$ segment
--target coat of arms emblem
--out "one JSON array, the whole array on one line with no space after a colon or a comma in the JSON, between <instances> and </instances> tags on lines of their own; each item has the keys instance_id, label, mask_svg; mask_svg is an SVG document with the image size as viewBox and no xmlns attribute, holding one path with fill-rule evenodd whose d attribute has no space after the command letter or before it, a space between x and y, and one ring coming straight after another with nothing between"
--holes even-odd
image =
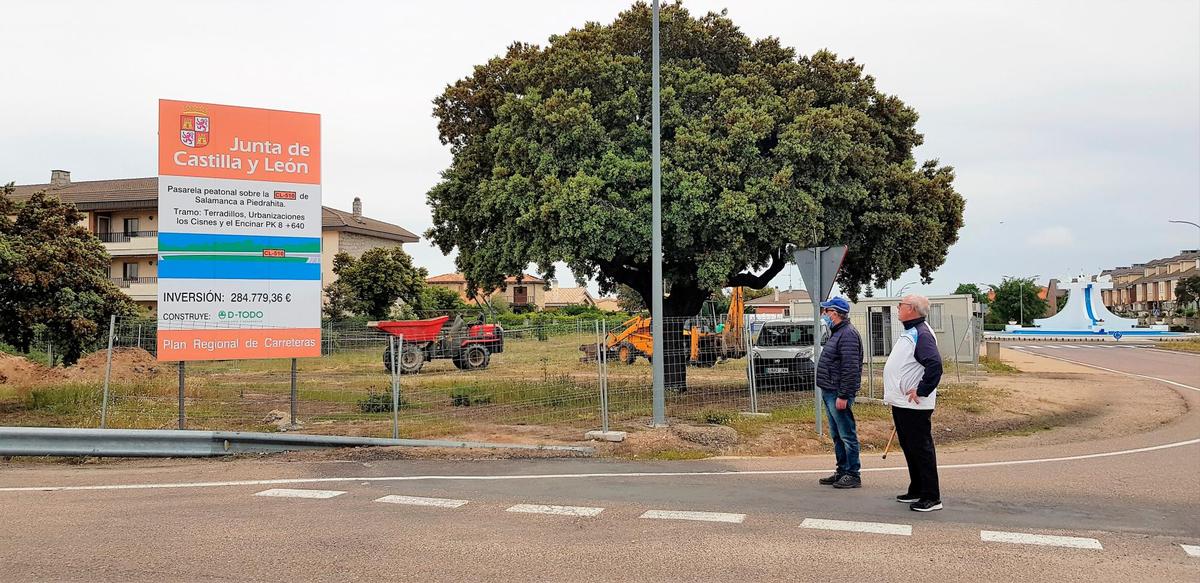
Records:
<instances>
[{"instance_id":1,"label":"coat of arms emblem","mask_svg":"<svg viewBox=\"0 0 1200 583\"><path fill-rule=\"evenodd\" d=\"M198 110L185 110L181 116L180 127L180 141L188 147L201 148L208 145L210 136L210 119L207 112Z\"/></svg>"}]
</instances>

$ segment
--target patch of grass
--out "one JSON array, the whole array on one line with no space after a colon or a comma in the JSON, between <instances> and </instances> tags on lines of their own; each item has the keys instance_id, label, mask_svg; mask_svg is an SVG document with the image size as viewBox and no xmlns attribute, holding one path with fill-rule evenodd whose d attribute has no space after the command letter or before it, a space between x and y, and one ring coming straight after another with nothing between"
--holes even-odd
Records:
<instances>
[{"instance_id":1,"label":"patch of grass","mask_svg":"<svg viewBox=\"0 0 1200 583\"><path fill-rule=\"evenodd\" d=\"M633 457L640 459L673 461L680 460L694 460L712 457L714 454L705 451L665 449L642 453Z\"/></svg>"},{"instance_id":2,"label":"patch of grass","mask_svg":"<svg viewBox=\"0 0 1200 583\"><path fill-rule=\"evenodd\" d=\"M94 387L83 385L67 385L55 387L32 389L26 398L25 405L26 409L41 413L72 417L93 413L100 408L102 395Z\"/></svg>"},{"instance_id":3,"label":"patch of grass","mask_svg":"<svg viewBox=\"0 0 1200 583\"><path fill-rule=\"evenodd\" d=\"M1200 338L1192 338L1192 339L1173 341L1166 341L1158 342L1154 347L1166 350L1194 353L1200 353Z\"/></svg>"},{"instance_id":4,"label":"patch of grass","mask_svg":"<svg viewBox=\"0 0 1200 583\"><path fill-rule=\"evenodd\" d=\"M946 383L937 388L937 403L939 407L944 406L968 413L975 414L983 414L992 410L1001 395L993 391L986 392L981 389L979 385L967 383Z\"/></svg>"},{"instance_id":5,"label":"patch of grass","mask_svg":"<svg viewBox=\"0 0 1200 583\"><path fill-rule=\"evenodd\" d=\"M1013 374L1020 373L1020 370L1013 366L998 360L992 360L986 357L980 357L979 361L980 363L988 373L997 374Z\"/></svg>"}]
</instances>

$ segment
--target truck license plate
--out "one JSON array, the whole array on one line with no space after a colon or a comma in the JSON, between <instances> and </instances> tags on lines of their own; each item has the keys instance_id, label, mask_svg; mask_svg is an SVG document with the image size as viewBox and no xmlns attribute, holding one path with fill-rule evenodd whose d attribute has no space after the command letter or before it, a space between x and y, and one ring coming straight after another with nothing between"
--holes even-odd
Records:
<instances>
[{"instance_id":1,"label":"truck license plate","mask_svg":"<svg viewBox=\"0 0 1200 583\"><path fill-rule=\"evenodd\" d=\"M767 367L764 371L768 374L786 374L790 371L785 367Z\"/></svg>"}]
</instances>

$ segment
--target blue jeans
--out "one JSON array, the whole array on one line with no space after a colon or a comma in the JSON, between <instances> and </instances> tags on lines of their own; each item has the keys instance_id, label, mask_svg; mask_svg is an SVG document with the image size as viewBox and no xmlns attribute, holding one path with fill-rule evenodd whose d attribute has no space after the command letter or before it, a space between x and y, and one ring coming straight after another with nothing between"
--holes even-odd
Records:
<instances>
[{"instance_id":1,"label":"blue jeans","mask_svg":"<svg viewBox=\"0 0 1200 583\"><path fill-rule=\"evenodd\" d=\"M836 461L836 473L841 474L846 474L856 477L860 477L860 445L857 437L856 424L852 411L853 401L849 402L846 409L840 411L836 409L837 392L822 389L822 394L827 416L830 436L834 444Z\"/></svg>"}]
</instances>

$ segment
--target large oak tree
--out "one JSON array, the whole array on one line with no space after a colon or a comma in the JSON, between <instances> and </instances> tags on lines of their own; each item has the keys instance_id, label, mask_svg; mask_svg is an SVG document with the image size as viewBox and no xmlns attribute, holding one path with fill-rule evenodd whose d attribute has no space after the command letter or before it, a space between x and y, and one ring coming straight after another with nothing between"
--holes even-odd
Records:
<instances>
[{"instance_id":1,"label":"large oak tree","mask_svg":"<svg viewBox=\"0 0 1200 583\"><path fill-rule=\"evenodd\" d=\"M963 198L953 189L953 170L935 160L917 163L912 154L923 138L914 128L918 113L896 97L882 92L860 64L826 51L803 57L771 37L752 41L721 13L695 18L679 5L667 5L661 14L663 234L668 356L683 352L678 319L696 314L713 291L725 286L763 287L787 265L792 248L823 244L848 244L849 254L837 281L853 297L863 286L880 286L916 265L927 283L962 226ZM592 23L551 38L548 47L517 43L450 86L434 101L441 141L451 148L454 161L427 195L435 223L426 235L446 253L458 249L457 264L472 286L493 289L534 262L545 278L553 275L555 262L565 262L579 279L596 278L603 293L623 284L650 297L651 181L651 11L639 2L607 25ZM679 389L684 379L678 370L668 382Z\"/></svg>"}]
</instances>

